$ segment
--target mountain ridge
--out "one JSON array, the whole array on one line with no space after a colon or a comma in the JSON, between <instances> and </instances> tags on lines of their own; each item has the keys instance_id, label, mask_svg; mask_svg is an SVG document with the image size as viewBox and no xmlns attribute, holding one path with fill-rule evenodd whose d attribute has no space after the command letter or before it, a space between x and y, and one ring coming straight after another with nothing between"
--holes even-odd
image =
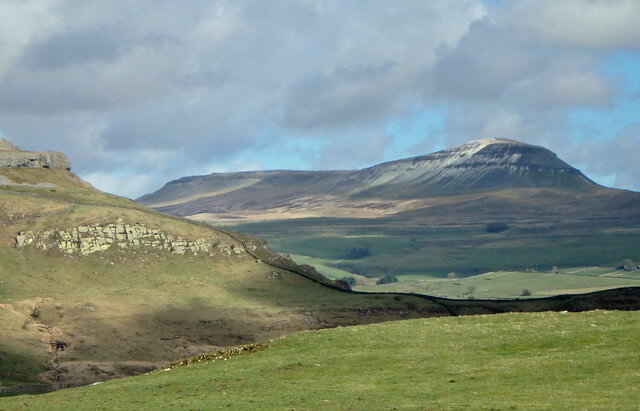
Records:
<instances>
[{"instance_id":1,"label":"mountain ridge","mask_svg":"<svg viewBox=\"0 0 640 411\"><path fill-rule=\"evenodd\" d=\"M464 144L429 154L382 163L359 170L333 170L313 171L279 170L234 172L185 177L168 182L161 189L136 199L140 203L171 214L207 220L218 218L242 218L259 219L272 218L273 213L309 217L346 215L356 217L384 216L423 208L439 199L449 204L449 197L476 195L485 195L506 190L545 190L576 193L579 197L608 189L597 184L546 148L506 139L484 139L471 141Z\"/></svg>"}]
</instances>

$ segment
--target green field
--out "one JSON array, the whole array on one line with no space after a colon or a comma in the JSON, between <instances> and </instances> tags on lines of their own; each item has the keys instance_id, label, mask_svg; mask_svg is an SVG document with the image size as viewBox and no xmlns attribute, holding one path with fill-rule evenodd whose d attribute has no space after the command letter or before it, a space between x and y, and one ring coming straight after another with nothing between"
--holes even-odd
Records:
<instances>
[{"instance_id":1,"label":"green field","mask_svg":"<svg viewBox=\"0 0 640 411\"><path fill-rule=\"evenodd\" d=\"M616 272L617 264L626 259L640 262L640 229L633 224L621 229L610 222L538 222L526 221L510 223L509 229L499 233L488 233L484 224L407 227L405 222L396 220L348 219L321 218L234 225L235 230L256 234L267 240L273 249L288 254L298 263L311 265L329 278L352 276L358 279L359 291L398 291L464 298L470 295L479 298L518 298L526 288L537 297L569 293L579 293L611 288L640 285L639 272ZM399 283L375 288L375 280L387 274L398 276ZM367 255L354 256L352 250L367 250ZM453 283L446 278L452 271L458 279ZM559 268L559 274L551 274L554 266Z\"/></svg>"},{"instance_id":2,"label":"green field","mask_svg":"<svg viewBox=\"0 0 640 411\"><path fill-rule=\"evenodd\" d=\"M420 274L402 274L397 276L399 282L377 285L376 280L361 276L333 266L331 260L291 254L291 258L297 263L311 265L320 273L331 279L338 279L351 276L356 279L357 285L352 287L355 291L415 293L450 298L477 298L486 299L546 297L561 294L577 294L615 288L640 286L640 271L627 272L610 267L574 267L562 269L557 272L536 272L498 271L466 277L444 278ZM524 290L529 292L523 295Z\"/></svg>"},{"instance_id":3,"label":"green field","mask_svg":"<svg viewBox=\"0 0 640 411\"><path fill-rule=\"evenodd\" d=\"M357 409L426 408L547 409L636 409L640 401L640 312L593 311L582 313L526 313L423 319L300 333L270 341L266 349L209 363L176 368L124 379L112 380L98 385L64 390L37 396L28 395L0 399L0 409L23 409L169 408L174 407L202 409L218 408Z\"/></svg>"}]
</instances>

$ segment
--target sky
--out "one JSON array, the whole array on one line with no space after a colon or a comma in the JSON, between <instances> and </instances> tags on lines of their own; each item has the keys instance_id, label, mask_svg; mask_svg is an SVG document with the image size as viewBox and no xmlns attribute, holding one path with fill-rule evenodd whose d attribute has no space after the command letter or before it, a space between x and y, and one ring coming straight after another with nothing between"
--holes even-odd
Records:
<instances>
[{"instance_id":1,"label":"sky","mask_svg":"<svg viewBox=\"0 0 640 411\"><path fill-rule=\"evenodd\" d=\"M547 147L600 184L640 191L640 0L366 0L209 0L205 1L135 0L0 0L0 134L25 150L56 150L70 156L74 172L101 190L134 198L158 189L168 181L188 175L259 169L357 169L392 160L425 154L471 140L492 137L507 138Z\"/></svg>"}]
</instances>

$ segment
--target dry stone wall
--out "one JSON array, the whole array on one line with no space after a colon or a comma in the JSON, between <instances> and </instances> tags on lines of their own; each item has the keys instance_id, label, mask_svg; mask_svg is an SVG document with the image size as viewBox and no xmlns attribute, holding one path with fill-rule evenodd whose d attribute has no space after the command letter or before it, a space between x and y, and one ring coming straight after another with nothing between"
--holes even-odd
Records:
<instances>
[{"instance_id":1,"label":"dry stone wall","mask_svg":"<svg viewBox=\"0 0 640 411\"><path fill-rule=\"evenodd\" d=\"M151 228L139 223L135 224L124 223L120 220L114 223L106 224L82 225L66 230L49 230L20 232L16 237L16 248L20 249L29 246L45 250L57 249L65 253L85 255L106 251L113 247L125 249L148 247L177 254L184 254L188 252L194 255L202 254L211 256L220 255L227 256L243 254L245 251L241 244L231 244L219 241L221 237L200 238L191 240L165 233L156 228Z\"/></svg>"}]
</instances>

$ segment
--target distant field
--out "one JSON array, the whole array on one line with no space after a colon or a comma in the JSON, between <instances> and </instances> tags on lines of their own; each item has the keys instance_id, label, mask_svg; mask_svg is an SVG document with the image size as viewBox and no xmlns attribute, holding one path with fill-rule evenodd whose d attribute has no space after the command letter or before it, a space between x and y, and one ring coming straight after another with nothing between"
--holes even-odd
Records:
<instances>
[{"instance_id":1,"label":"distant field","mask_svg":"<svg viewBox=\"0 0 640 411\"><path fill-rule=\"evenodd\" d=\"M544 272L528 272L506 271L491 272L474 276L448 279L421 274L403 274L397 276L399 282L390 284L376 285L375 280L332 267L330 261L324 259L295 255L291 258L298 263L312 265L321 273L331 279L353 276L359 284L352 288L357 291L374 292L392 292L413 293L453 298L527 298L544 297L561 294L576 294L621 287L640 286L640 271L632 272L617 271L612 267L581 267L562 269L558 273ZM522 295L526 289L530 294Z\"/></svg>"},{"instance_id":2,"label":"distant field","mask_svg":"<svg viewBox=\"0 0 640 411\"><path fill-rule=\"evenodd\" d=\"M578 293L627 286L640 286L640 273L616 272L617 264L625 259L640 260L640 229L631 226L622 228L613 226L609 223L579 222L549 223L530 221L510 223L509 229L499 233L488 233L486 225L408 226L403 220L347 219L318 218L236 225L233 229L258 235L267 240L272 248L280 252L290 254L296 262L311 265L331 279L352 276L358 279L359 291L404 291L451 297L502 298L520 297L525 288L535 297L567 293ZM380 287L375 286L375 279L391 273L399 278L400 282ZM458 280L450 281L446 278L452 271ZM560 269L560 274L550 274L554 265ZM355 256L353 250L367 250Z\"/></svg>"},{"instance_id":3,"label":"distant field","mask_svg":"<svg viewBox=\"0 0 640 411\"><path fill-rule=\"evenodd\" d=\"M27 395L0 399L0 409L68 409L159 408L310 409L324 408L337 409L447 408L500 409L636 409L640 401L640 312L593 311L582 313L526 313L423 319L300 333L271 341L264 350L209 363L153 372L142 376L113 380L98 385L65 390L37 396Z\"/></svg>"},{"instance_id":4,"label":"distant field","mask_svg":"<svg viewBox=\"0 0 640 411\"><path fill-rule=\"evenodd\" d=\"M636 286L640 286L640 278L619 278L604 276L587 276L575 274L565 274L515 272L492 272L484 274L463 278L450 279L432 278L416 275L404 275L398 276L398 283L357 287L353 289L363 291L389 291L417 293L454 298L518 298L541 297L562 294L573 294L584 293L613 288ZM531 293L527 295L522 295L525 290Z\"/></svg>"}]
</instances>

